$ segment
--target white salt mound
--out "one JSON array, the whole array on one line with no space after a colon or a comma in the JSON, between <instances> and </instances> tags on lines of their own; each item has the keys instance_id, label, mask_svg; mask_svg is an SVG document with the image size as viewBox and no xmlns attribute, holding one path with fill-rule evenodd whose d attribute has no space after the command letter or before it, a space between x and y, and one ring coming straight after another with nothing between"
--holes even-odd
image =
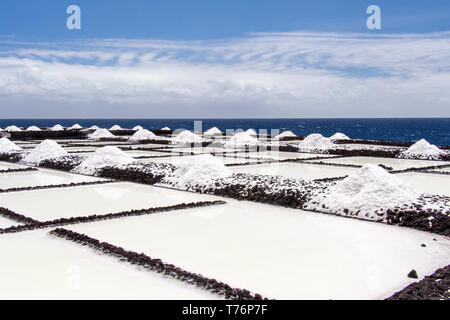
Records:
<instances>
[{"instance_id":1,"label":"white salt mound","mask_svg":"<svg viewBox=\"0 0 450 320\"><path fill-rule=\"evenodd\" d=\"M39 127L35 126L31 126L27 128L26 131L42 131Z\"/></svg>"},{"instance_id":2,"label":"white salt mound","mask_svg":"<svg viewBox=\"0 0 450 320\"><path fill-rule=\"evenodd\" d=\"M130 141L134 141L147 140L154 139L158 137L155 134L148 130L144 129L140 129L132 135L129 139Z\"/></svg>"},{"instance_id":3,"label":"white salt mound","mask_svg":"<svg viewBox=\"0 0 450 320\"><path fill-rule=\"evenodd\" d=\"M75 124L69 128L69 130L82 129L83 127L82 126L78 124Z\"/></svg>"},{"instance_id":4,"label":"white salt mound","mask_svg":"<svg viewBox=\"0 0 450 320\"><path fill-rule=\"evenodd\" d=\"M285 137L296 137L296 135L291 131L285 131L283 132L273 138L278 140Z\"/></svg>"},{"instance_id":5,"label":"white salt mound","mask_svg":"<svg viewBox=\"0 0 450 320\"><path fill-rule=\"evenodd\" d=\"M94 125L89 128L90 129L95 130L100 129L97 125Z\"/></svg>"},{"instance_id":6,"label":"white salt mound","mask_svg":"<svg viewBox=\"0 0 450 320\"><path fill-rule=\"evenodd\" d=\"M209 129L203 134L207 136L220 135L222 134L222 131L216 127L213 127Z\"/></svg>"},{"instance_id":7,"label":"white salt mound","mask_svg":"<svg viewBox=\"0 0 450 320\"><path fill-rule=\"evenodd\" d=\"M134 127L133 128L132 130L138 131L139 130L143 130L144 128L142 126L138 125Z\"/></svg>"},{"instance_id":8,"label":"white salt mound","mask_svg":"<svg viewBox=\"0 0 450 320\"><path fill-rule=\"evenodd\" d=\"M254 129L249 129L244 132L250 135L255 135L256 137L257 133Z\"/></svg>"},{"instance_id":9,"label":"white salt mound","mask_svg":"<svg viewBox=\"0 0 450 320\"><path fill-rule=\"evenodd\" d=\"M50 128L51 131L63 131L64 129L61 125L57 124Z\"/></svg>"},{"instance_id":10,"label":"white salt mound","mask_svg":"<svg viewBox=\"0 0 450 320\"><path fill-rule=\"evenodd\" d=\"M119 125L115 125L113 126L108 130L123 130Z\"/></svg>"},{"instance_id":11,"label":"white salt mound","mask_svg":"<svg viewBox=\"0 0 450 320\"><path fill-rule=\"evenodd\" d=\"M90 139L92 139L96 140L104 138L114 138L115 136L110 132L106 129L98 129L87 137Z\"/></svg>"},{"instance_id":12,"label":"white salt mound","mask_svg":"<svg viewBox=\"0 0 450 320\"><path fill-rule=\"evenodd\" d=\"M331 140L349 140L350 138L346 135L342 133L338 132L336 133L329 138Z\"/></svg>"},{"instance_id":13,"label":"white salt mound","mask_svg":"<svg viewBox=\"0 0 450 320\"><path fill-rule=\"evenodd\" d=\"M201 155L183 157L184 161L179 165L177 170L175 170L171 177L166 178L167 181L178 188L188 188L191 186L205 186L211 183L216 179L228 177L233 173L226 167L222 161L215 157L209 154L203 154Z\"/></svg>"},{"instance_id":14,"label":"white salt mound","mask_svg":"<svg viewBox=\"0 0 450 320\"><path fill-rule=\"evenodd\" d=\"M14 142L10 141L8 138L4 137L5 138L0 138L0 154L3 153L9 153L15 151L21 150L21 148L17 146Z\"/></svg>"},{"instance_id":15,"label":"white salt mound","mask_svg":"<svg viewBox=\"0 0 450 320\"><path fill-rule=\"evenodd\" d=\"M58 143L53 140L45 140L35 147L31 152L27 154L23 160L23 162L28 163L35 164L39 164L42 160L53 159L69 155Z\"/></svg>"},{"instance_id":16,"label":"white salt mound","mask_svg":"<svg viewBox=\"0 0 450 320\"><path fill-rule=\"evenodd\" d=\"M134 160L132 157L121 150L117 147L113 146L107 146L98 149L91 155L86 158L79 166L74 169L75 172L87 174L91 174L95 172L99 168L107 166L125 165L133 162Z\"/></svg>"},{"instance_id":17,"label":"white salt mound","mask_svg":"<svg viewBox=\"0 0 450 320\"><path fill-rule=\"evenodd\" d=\"M200 143L204 142L204 139L196 134L191 132L187 130L180 132L176 137L175 137L171 139L171 144L178 145L184 145L194 143Z\"/></svg>"},{"instance_id":18,"label":"white salt mound","mask_svg":"<svg viewBox=\"0 0 450 320\"><path fill-rule=\"evenodd\" d=\"M366 165L353 174L331 187L326 194L321 194L312 198L306 206L311 209L324 210L333 213L346 214L344 210L348 211L348 215L356 215L365 218L376 220L381 218L374 211L384 209L392 209L396 206L400 206L412 203L417 200L417 195L406 182L376 165ZM318 202L313 205L312 202Z\"/></svg>"},{"instance_id":19,"label":"white salt mound","mask_svg":"<svg viewBox=\"0 0 450 320\"><path fill-rule=\"evenodd\" d=\"M408 158L431 159L439 159L441 156L446 155L446 152L440 149L435 145L430 144L429 142L424 139L421 139L405 151L400 154L400 157L404 158Z\"/></svg>"},{"instance_id":20,"label":"white salt mound","mask_svg":"<svg viewBox=\"0 0 450 320\"><path fill-rule=\"evenodd\" d=\"M249 133L245 132L239 132L241 133L237 133L234 135L225 143L224 148L242 148L259 145L258 144L259 142L257 138L251 136Z\"/></svg>"},{"instance_id":21,"label":"white salt mound","mask_svg":"<svg viewBox=\"0 0 450 320\"><path fill-rule=\"evenodd\" d=\"M171 131L171 129L169 127L165 127L160 130L164 131Z\"/></svg>"},{"instance_id":22,"label":"white salt mound","mask_svg":"<svg viewBox=\"0 0 450 320\"><path fill-rule=\"evenodd\" d=\"M319 150L327 150L333 147L334 145L331 141L330 139L324 137L320 134L310 134L303 140L298 144L299 149L302 150L308 151Z\"/></svg>"},{"instance_id":23,"label":"white salt mound","mask_svg":"<svg viewBox=\"0 0 450 320\"><path fill-rule=\"evenodd\" d=\"M5 128L5 131L16 132L21 131L23 130L18 127L14 125L10 126L9 126Z\"/></svg>"}]
</instances>

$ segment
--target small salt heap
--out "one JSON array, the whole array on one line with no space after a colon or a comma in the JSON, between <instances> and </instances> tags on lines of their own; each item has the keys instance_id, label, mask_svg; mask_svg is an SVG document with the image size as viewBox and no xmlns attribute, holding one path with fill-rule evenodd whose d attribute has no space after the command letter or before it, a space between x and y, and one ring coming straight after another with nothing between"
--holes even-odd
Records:
<instances>
[{"instance_id":1,"label":"small salt heap","mask_svg":"<svg viewBox=\"0 0 450 320\"><path fill-rule=\"evenodd\" d=\"M44 160L53 159L69 155L58 143L53 140L46 140L42 142L23 158L24 163L34 164L38 164Z\"/></svg>"},{"instance_id":2,"label":"small salt heap","mask_svg":"<svg viewBox=\"0 0 450 320\"><path fill-rule=\"evenodd\" d=\"M64 129L61 125L57 124L50 128L51 131L63 131Z\"/></svg>"},{"instance_id":3,"label":"small salt heap","mask_svg":"<svg viewBox=\"0 0 450 320\"><path fill-rule=\"evenodd\" d=\"M84 128L82 126L78 124L74 124L74 125L67 129L70 130L76 130Z\"/></svg>"},{"instance_id":4,"label":"small salt heap","mask_svg":"<svg viewBox=\"0 0 450 320\"><path fill-rule=\"evenodd\" d=\"M134 160L134 158L124 152L117 147L113 146L108 146L97 149L93 154L89 156L78 166L72 171L84 174L93 174L97 169L108 166L113 166L131 164Z\"/></svg>"},{"instance_id":5,"label":"small salt heap","mask_svg":"<svg viewBox=\"0 0 450 320\"><path fill-rule=\"evenodd\" d=\"M407 205L413 203L417 200L417 195L406 182L376 165L366 165L351 175L330 188L325 194L320 194L314 197L306 204L305 208L344 215L355 215L366 219L377 220L381 218L385 214L387 209L393 209L397 206ZM378 209L380 216L375 213ZM381 209L385 210L381 214Z\"/></svg>"},{"instance_id":6,"label":"small salt heap","mask_svg":"<svg viewBox=\"0 0 450 320\"><path fill-rule=\"evenodd\" d=\"M286 137L296 137L296 135L291 131L285 131L281 133L274 137L274 139L279 140Z\"/></svg>"},{"instance_id":7,"label":"small salt heap","mask_svg":"<svg viewBox=\"0 0 450 320\"><path fill-rule=\"evenodd\" d=\"M200 143L204 142L204 139L196 134L191 132L192 131L185 130L178 134L176 137L172 138L171 144L178 145L185 145L195 143Z\"/></svg>"},{"instance_id":8,"label":"small salt heap","mask_svg":"<svg viewBox=\"0 0 450 320\"><path fill-rule=\"evenodd\" d=\"M248 134L248 135L255 136L257 135L257 132L253 129L249 129L246 131L244 132Z\"/></svg>"},{"instance_id":9,"label":"small salt heap","mask_svg":"<svg viewBox=\"0 0 450 320\"><path fill-rule=\"evenodd\" d=\"M165 127L160 130L162 131L170 131L172 130L168 127Z\"/></svg>"},{"instance_id":10,"label":"small salt heap","mask_svg":"<svg viewBox=\"0 0 450 320\"><path fill-rule=\"evenodd\" d=\"M26 131L42 131L39 127L35 126L31 126L27 128Z\"/></svg>"},{"instance_id":11,"label":"small salt heap","mask_svg":"<svg viewBox=\"0 0 450 320\"><path fill-rule=\"evenodd\" d=\"M11 126L9 126L5 128L5 131L14 132L18 132L23 130L18 127L14 125Z\"/></svg>"},{"instance_id":12,"label":"small salt heap","mask_svg":"<svg viewBox=\"0 0 450 320\"><path fill-rule=\"evenodd\" d=\"M89 139L97 140L105 138L114 138L115 136L110 132L106 129L97 129L96 131L89 135L88 136Z\"/></svg>"},{"instance_id":13,"label":"small salt heap","mask_svg":"<svg viewBox=\"0 0 450 320\"><path fill-rule=\"evenodd\" d=\"M9 138L3 137L5 138L0 138L0 154L3 153L8 153L21 150L21 148L17 146L17 145L8 139Z\"/></svg>"},{"instance_id":14,"label":"small salt heap","mask_svg":"<svg viewBox=\"0 0 450 320\"><path fill-rule=\"evenodd\" d=\"M139 130L143 130L144 128L142 126L138 125L134 127L133 128L132 130L138 131Z\"/></svg>"},{"instance_id":15,"label":"small salt heap","mask_svg":"<svg viewBox=\"0 0 450 320\"><path fill-rule=\"evenodd\" d=\"M299 149L302 151L322 151L327 150L333 147L334 145L329 139L324 137L320 134L310 134L303 140L298 144Z\"/></svg>"},{"instance_id":16,"label":"small salt heap","mask_svg":"<svg viewBox=\"0 0 450 320\"><path fill-rule=\"evenodd\" d=\"M191 187L204 187L212 183L216 179L228 177L233 173L226 167L222 161L215 157L209 154L204 154L200 155L183 157L183 161L173 173L171 176L165 178L165 182L170 184L177 188L188 189Z\"/></svg>"},{"instance_id":17,"label":"small salt heap","mask_svg":"<svg viewBox=\"0 0 450 320\"><path fill-rule=\"evenodd\" d=\"M349 140L350 138L346 135L342 133L338 132L336 133L329 138L331 140Z\"/></svg>"},{"instance_id":18,"label":"small salt heap","mask_svg":"<svg viewBox=\"0 0 450 320\"><path fill-rule=\"evenodd\" d=\"M209 129L205 132L204 133L205 136L209 136L220 135L222 134L222 131L216 127L213 127Z\"/></svg>"},{"instance_id":19,"label":"small salt heap","mask_svg":"<svg viewBox=\"0 0 450 320\"><path fill-rule=\"evenodd\" d=\"M225 143L224 148L231 148L229 149L236 148L242 148L254 146L257 146L259 142L257 138L251 136L249 133L245 132L239 132L241 133L237 133L234 135Z\"/></svg>"},{"instance_id":20,"label":"small salt heap","mask_svg":"<svg viewBox=\"0 0 450 320\"><path fill-rule=\"evenodd\" d=\"M441 156L446 155L446 152L440 149L435 145L430 144L429 142L424 139L421 139L406 150L401 153L399 157L403 158L424 159L431 159L436 160L441 158Z\"/></svg>"},{"instance_id":21,"label":"small salt heap","mask_svg":"<svg viewBox=\"0 0 450 320\"><path fill-rule=\"evenodd\" d=\"M114 125L108 130L124 130L118 125Z\"/></svg>"},{"instance_id":22,"label":"small salt heap","mask_svg":"<svg viewBox=\"0 0 450 320\"><path fill-rule=\"evenodd\" d=\"M135 141L148 140L157 139L158 138L155 134L148 130L144 129L140 129L129 138L130 141Z\"/></svg>"},{"instance_id":23,"label":"small salt heap","mask_svg":"<svg viewBox=\"0 0 450 320\"><path fill-rule=\"evenodd\" d=\"M96 125L94 125L89 128L89 129L94 130L96 130L101 129Z\"/></svg>"}]
</instances>

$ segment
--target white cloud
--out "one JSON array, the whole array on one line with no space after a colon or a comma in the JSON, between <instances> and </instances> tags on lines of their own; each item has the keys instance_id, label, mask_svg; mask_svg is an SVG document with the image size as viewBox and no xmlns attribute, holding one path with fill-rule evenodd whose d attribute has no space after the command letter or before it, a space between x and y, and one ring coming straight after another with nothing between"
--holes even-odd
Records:
<instances>
[{"instance_id":1,"label":"white cloud","mask_svg":"<svg viewBox=\"0 0 450 320\"><path fill-rule=\"evenodd\" d=\"M374 36L357 34L299 33L254 34L244 38L224 41L166 41L113 39L82 41L65 43L21 44L12 49L0 51L0 102L2 106L13 105L17 108L1 108L6 117L24 117L24 110L34 116L85 116L108 117L113 110L118 116L239 117L271 116L318 117L337 116L348 117L381 116L450 116L450 33ZM33 100L33 105L24 105ZM73 109L76 103L79 111Z\"/></svg>"}]
</instances>

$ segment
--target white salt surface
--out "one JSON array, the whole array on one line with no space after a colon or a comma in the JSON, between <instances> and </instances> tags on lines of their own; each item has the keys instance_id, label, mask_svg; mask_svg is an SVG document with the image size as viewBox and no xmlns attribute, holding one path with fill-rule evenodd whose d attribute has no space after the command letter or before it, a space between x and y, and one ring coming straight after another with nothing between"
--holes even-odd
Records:
<instances>
[{"instance_id":1,"label":"white salt surface","mask_svg":"<svg viewBox=\"0 0 450 320\"><path fill-rule=\"evenodd\" d=\"M125 153L125 152L114 146L106 146L96 150L93 154L88 156L80 165L72 171L85 174L90 174L94 173L96 169L107 166L112 166L128 164L133 162L134 160L131 156Z\"/></svg>"},{"instance_id":2,"label":"white salt surface","mask_svg":"<svg viewBox=\"0 0 450 320\"><path fill-rule=\"evenodd\" d=\"M88 129L92 129L95 130L100 129L97 125L94 125L92 126Z\"/></svg>"},{"instance_id":3,"label":"white salt surface","mask_svg":"<svg viewBox=\"0 0 450 320\"><path fill-rule=\"evenodd\" d=\"M4 137L2 138L0 138L0 153L8 153L13 151L17 151L21 149L21 148L17 146L14 142L10 141L8 138Z\"/></svg>"},{"instance_id":4,"label":"white salt surface","mask_svg":"<svg viewBox=\"0 0 450 320\"><path fill-rule=\"evenodd\" d=\"M204 133L205 137L206 136L221 135L222 133L222 131L216 127L213 127L209 129L205 132Z\"/></svg>"},{"instance_id":5,"label":"white salt surface","mask_svg":"<svg viewBox=\"0 0 450 320\"><path fill-rule=\"evenodd\" d=\"M425 193L438 194L443 195L450 196L450 176L446 175L431 174L421 173L402 173L400 174L396 174L397 177L410 184L416 191Z\"/></svg>"},{"instance_id":6,"label":"white salt surface","mask_svg":"<svg viewBox=\"0 0 450 320\"><path fill-rule=\"evenodd\" d=\"M441 156L446 154L446 152L440 149L436 146L431 144L427 141L425 139L421 139L405 151L401 153L400 157L408 158L431 159L439 159Z\"/></svg>"},{"instance_id":7,"label":"white salt surface","mask_svg":"<svg viewBox=\"0 0 450 320\"><path fill-rule=\"evenodd\" d=\"M98 129L87 137L90 139L94 139L94 140L98 139L107 138L114 138L115 136L110 132L106 129Z\"/></svg>"},{"instance_id":8,"label":"white salt surface","mask_svg":"<svg viewBox=\"0 0 450 320\"><path fill-rule=\"evenodd\" d=\"M144 129L140 129L129 138L129 141L137 141L144 140L157 139L158 137L152 132L148 130Z\"/></svg>"},{"instance_id":9,"label":"white salt surface","mask_svg":"<svg viewBox=\"0 0 450 320\"><path fill-rule=\"evenodd\" d=\"M1 216L0 217L0 229L5 228L11 227L14 226L20 225L22 224L16 221L5 218ZM1 291L1 287L0 285L0 289Z\"/></svg>"},{"instance_id":10,"label":"white salt surface","mask_svg":"<svg viewBox=\"0 0 450 320\"><path fill-rule=\"evenodd\" d=\"M28 154L23 158L23 162L26 163L37 164L44 160L50 159L54 159L60 157L67 156L68 154L58 143L52 140L45 140L37 146Z\"/></svg>"},{"instance_id":11,"label":"white salt surface","mask_svg":"<svg viewBox=\"0 0 450 320\"><path fill-rule=\"evenodd\" d=\"M139 125L136 126L132 128L132 130L136 130L136 131L145 129L141 126Z\"/></svg>"},{"instance_id":12,"label":"white salt surface","mask_svg":"<svg viewBox=\"0 0 450 320\"><path fill-rule=\"evenodd\" d=\"M303 140L298 144L299 149L307 151L312 150L310 151L319 150L327 150L334 147L334 145L331 141L330 139L324 137L320 134L310 134Z\"/></svg>"},{"instance_id":13,"label":"white salt surface","mask_svg":"<svg viewBox=\"0 0 450 320\"><path fill-rule=\"evenodd\" d=\"M77 123L77 124L72 125L69 129L68 127L69 130L82 129L83 127Z\"/></svg>"},{"instance_id":14,"label":"white salt surface","mask_svg":"<svg viewBox=\"0 0 450 320\"><path fill-rule=\"evenodd\" d=\"M160 130L163 131L169 131L172 130L168 127L164 127Z\"/></svg>"},{"instance_id":15,"label":"white salt surface","mask_svg":"<svg viewBox=\"0 0 450 320\"><path fill-rule=\"evenodd\" d=\"M194 143L201 143L206 140L196 134L191 132L187 130L184 131L180 132L176 137L172 138L171 143L171 144L178 145L184 145Z\"/></svg>"},{"instance_id":16,"label":"white salt surface","mask_svg":"<svg viewBox=\"0 0 450 320\"><path fill-rule=\"evenodd\" d=\"M273 138L276 139L277 139L277 140L282 138L289 137L296 137L296 135L291 131L285 131L283 132Z\"/></svg>"},{"instance_id":17,"label":"white salt surface","mask_svg":"<svg viewBox=\"0 0 450 320\"><path fill-rule=\"evenodd\" d=\"M63 131L64 129L61 125L57 124L50 128L51 131Z\"/></svg>"},{"instance_id":18,"label":"white salt surface","mask_svg":"<svg viewBox=\"0 0 450 320\"><path fill-rule=\"evenodd\" d=\"M409 229L265 205L228 200L229 204L215 207L192 209L118 221L109 221L69 227L74 230L133 251L145 253L194 272L223 281L234 287L245 288L274 299L379 299L387 297L414 281L406 276L412 268L416 269L420 278L447 264L450 258L450 241L442 237ZM425 248L421 247L422 242L426 244Z\"/></svg>"},{"instance_id":19,"label":"white salt surface","mask_svg":"<svg viewBox=\"0 0 450 320\"><path fill-rule=\"evenodd\" d=\"M19 187L31 187L47 185L51 185L75 183L96 181L103 180L101 178L72 174L64 172L44 169L40 169L37 171L33 171L9 173L5 173L1 174L0 185L0 189L5 189Z\"/></svg>"},{"instance_id":20,"label":"white salt surface","mask_svg":"<svg viewBox=\"0 0 450 320\"><path fill-rule=\"evenodd\" d=\"M346 135L342 133L338 132L336 133L329 138L331 140L349 140L350 138Z\"/></svg>"},{"instance_id":21,"label":"white salt surface","mask_svg":"<svg viewBox=\"0 0 450 320\"><path fill-rule=\"evenodd\" d=\"M42 131L39 127L35 126L31 126L27 128L26 131Z\"/></svg>"},{"instance_id":22,"label":"white salt surface","mask_svg":"<svg viewBox=\"0 0 450 320\"><path fill-rule=\"evenodd\" d=\"M118 125L114 125L108 130L122 130L122 128Z\"/></svg>"},{"instance_id":23,"label":"white salt surface","mask_svg":"<svg viewBox=\"0 0 450 320\"><path fill-rule=\"evenodd\" d=\"M21 131L23 130L18 127L14 125L11 126L9 126L4 129L4 131L16 132L17 131Z\"/></svg>"},{"instance_id":24,"label":"white salt surface","mask_svg":"<svg viewBox=\"0 0 450 320\"><path fill-rule=\"evenodd\" d=\"M26 168L26 166L14 163L2 162L0 162L0 170L14 169L25 168Z\"/></svg>"},{"instance_id":25,"label":"white salt surface","mask_svg":"<svg viewBox=\"0 0 450 320\"><path fill-rule=\"evenodd\" d=\"M334 155L311 153L289 152L273 151L260 151L256 152L240 152L236 155L243 156L254 158L264 158L277 160L296 159L304 159L318 157L331 157Z\"/></svg>"},{"instance_id":26,"label":"white salt surface","mask_svg":"<svg viewBox=\"0 0 450 320\"><path fill-rule=\"evenodd\" d=\"M224 148L230 149L239 148L243 148L251 146L257 146L259 142L257 138L253 137L251 133L247 132L241 132L234 135L225 143Z\"/></svg>"},{"instance_id":27,"label":"white salt surface","mask_svg":"<svg viewBox=\"0 0 450 320\"><path fill-rule=\"evenodd\" d=\"M235 173L243 173L281 176L289 178L300 178L309 180L336 177L341 177L353 173L358 168L339 167L327 166L310 164L292 163L272 163L270 164L252 165L236 167L232 167L231 170Z\"/></svg>"},{"instance_id":28,"label":"white salt surface","mask_svg":"<svg viewBox=\"0 0 450 320\"><path fill-rule=\"evenodd\" d=\"M155 273L139 270L134 266L119 262L114 258L102 255L74 243L50 236L44 230L14 234L2 235L2 244L0 251L2 257L0 281L0 299L146 299L214 299L218 297L194 287L183 284Z\"/></svg>"},{"instance_id":29,"label":"white salt surface","mask_svg":"<svg viewBox=\"0 0 450 320\"><path fill-rule=\"evenodd\" d=\"M168 153L168 157L160 158L143 159L139 161L142 162L146 163L150 162L169 163L174 165L178 165L184 162L184 158L189 157L191 157L191 155L181 156L171 156ZM252 163L252 162L256 163L258 159L250 159L231 157L217 156L213 156L219 160L224 164L246 163L248 162Z\"/></svg>"},{"instance_id":30,"label":"white salt surface","mask_svg":"<svg viewBox=\"0 0 450 320\"><path fill-rule=\"evenodd\" d=\"M450 172L450 167L446 167L446 168L437 169L431 170L429 171L444 172Z\"/></svg>"},{"instance_id":31,"label":"white salt surface","mask_svg":"<svg viewBox=\"0 0 450 320\"><path fill-rule=\"evenodd\" d=\"M375 165L382 164L392 168L395 170L401 170L414 167L415 168L434 166L449 164L449 162L439 161L423 160L401 159L387 158L365 157L345 157L347 158L328 159L319 161L327 163L348 164L358 165L375 164ZM314 163L314 160L309 161Z\"/></svg>"},{"instance_id":32,"label":"white salt surface","mask_svg":"<svg viewBox=\"0 0 450 320\"><path fill-rule=\"evenodd\" d=\"M114 183L112 184L96 185L54 189L28 191L0 194L0 203L5 207L33 218L43 221L56 219L62 217L68 218L74 216L82 216L94 214L99 214L114 213L131 210L173 205L183 203L222 199L213 196L191 193L152 186L129 183Z\"/></svg>"}]
</instances>

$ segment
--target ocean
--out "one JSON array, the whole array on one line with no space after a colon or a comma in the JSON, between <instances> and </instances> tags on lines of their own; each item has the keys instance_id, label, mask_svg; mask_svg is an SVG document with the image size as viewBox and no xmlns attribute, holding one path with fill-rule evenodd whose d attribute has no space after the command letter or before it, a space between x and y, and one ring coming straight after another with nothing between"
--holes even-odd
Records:
<instances>
[{"instance_id":1,"label":"ocean","mask_svg":"<svg viewBox=\"0 0 450 320\"><path fill-rule=\"evenodd\" d=\"M123 128L130 128L139 125L147 129L160 129L167 126L173 130L178 129L194 130L194 120L202 120L202 127L204 131L214 126L223 131L227 129L247 129L251 128L256 130L265 129L270 133L270 129L289 130L298 135L307 135L313 133L320 133L325 136L330 136L337 132L342 132L354 139L368 139L392 141L416 141L423 138L431 143L439 145L450 145L450 118L417 118L343 119L273 119L0 119L0 128L4 128L9 125L14 125L25 128L32 125L47 127L57 124L68 126L78 123L84 127L95 125L100 127L109 128L113 125L117 124Z\"/></svg>"}]
</instances>

